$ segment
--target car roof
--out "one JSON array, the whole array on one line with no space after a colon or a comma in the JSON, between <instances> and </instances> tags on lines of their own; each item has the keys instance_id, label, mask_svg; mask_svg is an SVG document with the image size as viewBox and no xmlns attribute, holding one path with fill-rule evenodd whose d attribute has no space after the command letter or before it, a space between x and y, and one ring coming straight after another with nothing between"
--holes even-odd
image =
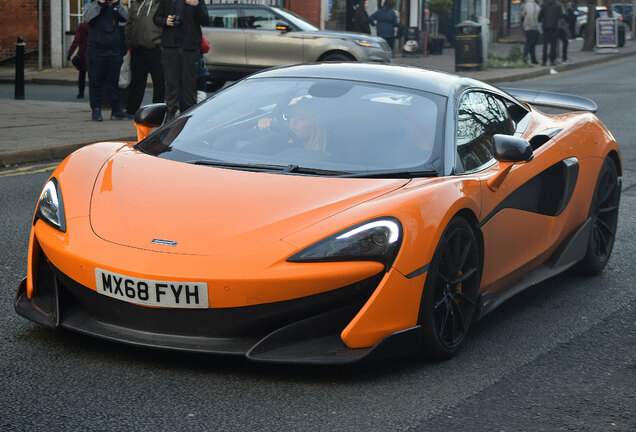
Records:
<instances>
[{"instance_id":1,"label":"car roof","mask_svg":"<svg viewBox=\"0 0 636 432\"><path fill-rule=\"evenodd\" d=\"M234 8L238 7L243 8L256 8L263 9L261 8L276 9L280 9L277 7L264 4L258 4L238 3L217 3L213 4L207 4L208 9L211 8Z\"/></svg>"},{"instance_id":2,"label":"car roof","mask_svg":"<svg viewBox=\"0 0 636 432\"><path fill-rule=\"evenodd\" d=\"M500 93L500 90L479 81L468 78L442 72L406 66L345 62L347 63L324 63L277 67L252 75L247 79L260 78L325 78L358 81L383 84L420 90L445 96L449 96L459 87L477 87L491 90Z\"/></svg>"}]
</instances>

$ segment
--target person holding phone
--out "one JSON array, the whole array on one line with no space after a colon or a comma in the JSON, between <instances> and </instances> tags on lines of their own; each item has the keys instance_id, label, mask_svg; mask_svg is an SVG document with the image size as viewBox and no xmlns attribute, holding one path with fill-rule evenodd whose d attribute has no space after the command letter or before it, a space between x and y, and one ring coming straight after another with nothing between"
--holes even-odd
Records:
<instances>
[{"instance_id":1,"label":"person holding phone","mask_svg":"<svg viewBox=\"0 0 636 432\"><path fill-rule=\"evenodd\" d=\"M165 98L168 109L166 123L175 117L177 109L181 112L196 104L197 88L196 80L200 58L201 40L201 26L209 25L209 17L204 0L160 0L160 4L154 16L154 23L163 29L161 38L162 56L166 88Z\"/></svg>"},{"instance_id":2,"label":"person holding phone","mask_svg":"<svg viewBox=\"0 0 636 432\"><path fill-rule=\"evenodd\" d=\"M87 46L90 105L92 110L92 121L103 121L101 112L102 102L102 86L105 86L110 96L111 120L130 120L133 116L125 112L120 105L118 85L119 75L122 62L120 33L117 23L127 21L129 16L126 8L120 4L120 0L93 0L84 8L83 19L89 26Z\"/></svg>"}]
</instances>

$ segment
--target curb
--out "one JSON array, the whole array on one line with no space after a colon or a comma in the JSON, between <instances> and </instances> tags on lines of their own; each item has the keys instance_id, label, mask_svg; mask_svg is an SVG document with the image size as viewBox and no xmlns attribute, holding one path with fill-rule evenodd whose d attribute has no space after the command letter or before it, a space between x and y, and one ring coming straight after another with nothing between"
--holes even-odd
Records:
<instances>
[{"instance_id":1,"label":"curb","mask_svg":"<svg viewBox=\"0 0 636 432\"><path fill-rule=\"evenodd\" d=\"M599 58L595 58L573 63L567 63L551 67L543 66L539 66L539 69L535 71L530 71L510 76L487 79L481 80L492 84L495 83L515 81L533 78L550 74L550 69L554 69L559 72L578 69L593 65L628 57L636 56L636 52L630 52L626 53L618 53L606 54L598 53Z\"/></svg>"},{"instance_id":2,"label":"curb","mask_svg":"<svg viewBox=\"0 0 636 432\"><path fill-rule=\"evenodd\" d=\"M51 147L18 151L0 153L0 167L5 166L40 162L52 160L63 159L76 150L85 146L99 141L89 141L80 143ZM107 141L136 141L136 137L127 137L110 139Z\"/></svg>"}]
</instances>

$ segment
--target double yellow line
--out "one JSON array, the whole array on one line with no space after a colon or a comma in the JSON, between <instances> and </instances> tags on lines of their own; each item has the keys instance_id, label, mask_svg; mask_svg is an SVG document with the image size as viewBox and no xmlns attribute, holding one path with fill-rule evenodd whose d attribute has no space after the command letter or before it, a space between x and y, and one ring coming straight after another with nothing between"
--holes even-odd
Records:
<instances>
[{"instance_id":1,"label":"double yellow line","mask_svg":"<svg viewBox=\"0 0 636 432\"><path fill-rule=\"evenodd\" d=\"M17 176L41 173L49 171L52 171L59 165L59 161L54 163L43 164L39 165L25 166L7 170L0 171L0 178Z\"/></svg>"}]
</instances>

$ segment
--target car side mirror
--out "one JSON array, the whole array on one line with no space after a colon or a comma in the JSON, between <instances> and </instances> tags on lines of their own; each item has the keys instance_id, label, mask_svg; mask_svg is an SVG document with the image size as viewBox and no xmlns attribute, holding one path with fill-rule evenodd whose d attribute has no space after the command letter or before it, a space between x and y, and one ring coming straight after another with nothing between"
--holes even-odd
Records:
<instances>
[{"instance_id":1,"label":"car side mirror","mask_svg":"<svg viewBox=\"0 0 636 432\"><path fill-rule=\"evenodd\" d=\"M137 131L137 140L140 141L144 139L150 132L152 128L161 126L163 124L167 111L167 105L164 103L157 103L155 104L147 105L139 109L135 114L134 120Z\"/></svg>"},{"instance_id":2,"label":"car side mirror","mask_svg":"<svg viewBox=\"0 0 636 432\"><path fill-rule=\"evenodd\" d=\"M524 139L508 135L499 134L495 134L493 138L493 147L494 157L500 162L511 162L515 163L520 162L528 162L533 159L533 149L529 141Z\"/></svg>"},{"instance_id":3,"label":"car side mirror","mask_svg":"<svg viewBox=\"0 0 636 432\"><path fill-rule=\"evenodd\" d=\"M284 33L290 32L292 29L290 25L288 23L284 22L280 21L282 22L277 22L276 26L276 30L280 31Z\"/></svg>"}]
</instances>

